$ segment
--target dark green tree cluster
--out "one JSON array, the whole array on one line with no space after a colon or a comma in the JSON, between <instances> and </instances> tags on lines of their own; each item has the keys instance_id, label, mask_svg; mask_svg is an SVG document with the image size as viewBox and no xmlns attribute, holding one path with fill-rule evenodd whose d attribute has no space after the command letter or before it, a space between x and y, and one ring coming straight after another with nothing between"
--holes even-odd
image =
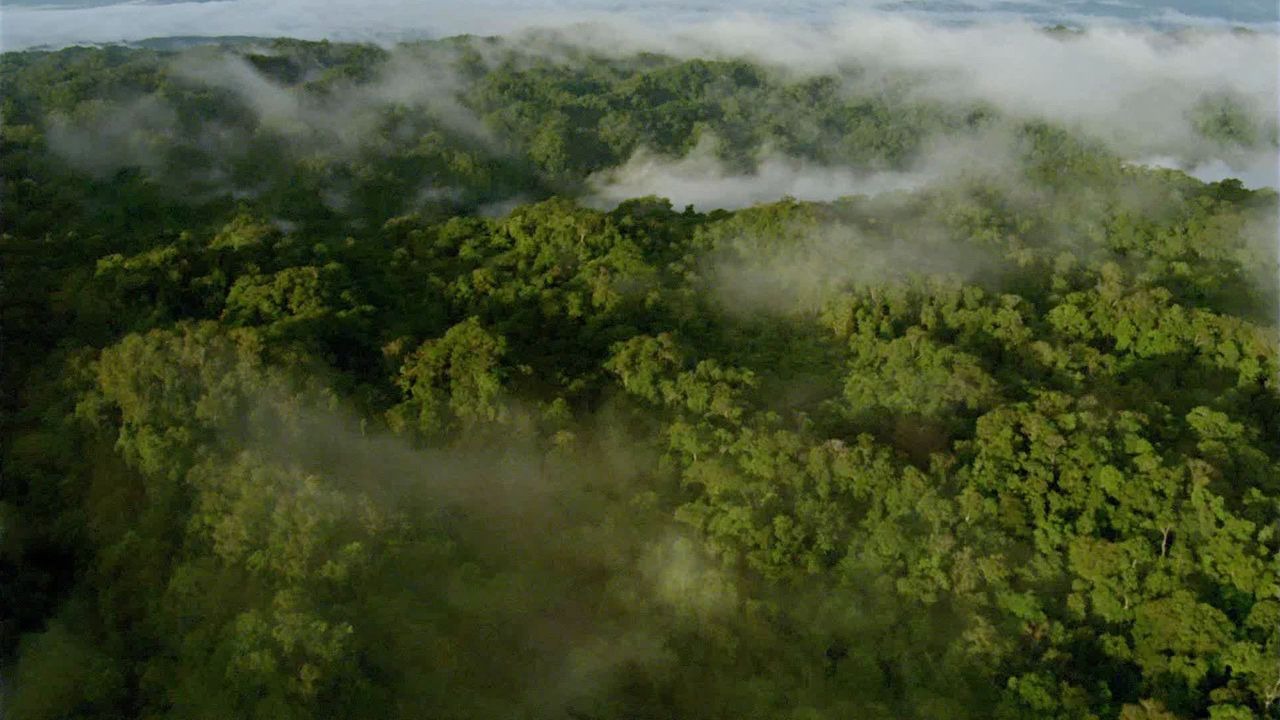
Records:
<instances>
[{"instance_id":1,"label":"dark green tree cluster","mask_svg":"<svg viewBox=\"0 0 1280 720\"><path fill-rule=\"evenodd\" d=\"M206 65L249 74L273 100L181 70L184 54L122 47L4 55L0 317L4 346L0 506L0 712L11 718L929 718L1129 720L1280 718L1280 391L1275 192L1125 165L1091 141L1042 121L1005 119L1018 156L1002 177L974 176L912 192L699 213L650 196L595 211L574 198L588 176L645 148L679 154L708 132L722 139L724 160L745 167L765 144L811 161L867 168L905 163L930 133L988 122L989 110L918 104L904 86L851 97L834 78L795 80L740 60L684 61L653 55L609 59L466 38L396 49L286 41L198 51ZM405 54L450 67L450 92L393 89L387 75ZM1238 134L1239 122L1205 115L1219 133Z\"/></svg>"}]
</instances>

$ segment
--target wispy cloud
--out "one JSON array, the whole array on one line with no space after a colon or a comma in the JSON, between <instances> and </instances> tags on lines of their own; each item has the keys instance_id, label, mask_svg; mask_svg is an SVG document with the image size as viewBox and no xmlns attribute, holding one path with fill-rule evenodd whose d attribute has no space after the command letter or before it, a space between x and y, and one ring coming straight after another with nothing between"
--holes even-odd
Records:
<instances>
[{"instance_id":1,"label":"wispy cloud","mask_svg":"<svg viewBox=\"0 0 1280 720\"><path fill-rule=\"evenodd\" d=\"M678 206L693 205L697 210L736 209L789 196L800 200L829 201L852 195L872 195L901 190L911 190L964 177L999 178L1016 168L1010 134L998 132L939 137L928 142L914 166L904 171L863 172L849 167L825 166L793 158L769 149L762 152L753 171L744 173L731 169L715 155L719 139L705 135L690 153L680 158L670 158L641 150L622 166L593 175L587 180L591 191L588 202L598 207L611 207L628 198L652 195L665 197Z\"/></svg>"},{"instance_id":2,"label":"wispy cloud","mask_svg":"<svg viewBox=\"0 0 1280 720\"><path fill-rule=\"evenodd\" d=\"M1198 163L1184 161L1174 157L1158 156L1140 159L1136 164L1180 170L1204 182L1216 182L1231 178L1239 179L1245 186L1254 188L1263 187L1280 188L1280 157L1261 154L1233 161L1215 159Z\"/></svg>"}]
</instances>

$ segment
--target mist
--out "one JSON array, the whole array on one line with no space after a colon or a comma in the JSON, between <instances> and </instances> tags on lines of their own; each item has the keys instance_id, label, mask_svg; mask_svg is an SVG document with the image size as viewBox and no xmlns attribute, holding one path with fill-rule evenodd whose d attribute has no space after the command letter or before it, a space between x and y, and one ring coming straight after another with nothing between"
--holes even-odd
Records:
<instances>
[{"instance_id":1,"label":"mist","mask_svg":"<svg viewBox=\"0 0 1280 720\"><path fill-rule=\"evenodd\" d=\"M986 271L998 267L1002 258L997 253L967 245L943 226L921 221L904 234L887 237L871 237L854 226L831 223L770 236L743 235L732 239L733 252L706 258L702 267L708 291L724 312L736 316L815 314L841 293L889 285L904 285L930 278L959 283L976 281Z\"/></svg>"},{"instance_id":2,"label":"mist","mask_svg":"<svg viewBox=\"0 0 1280 720\"><path fill-rule=\"evenodd\" d=\"M163 139L173 134L177 127L177 118L172 108L154 97L145 97L121 104L101 103L85 108L74 117L54 115L47 120L47 141L51 149L73 165L96 177L104 177L123 167L138 166L150 171L158 171L163 165Z\"/></svg>"},{"instance_id":3,"label":"mist","mask_svg":"<svg viewBox=\"0 0 1280 720\"><path fill-rule=\"evenodd\" d=\"M1272 32L1244 34L1202 29L1172 35L1136 25L1100 24L1066 37L1044 32L1040 26L1020 19L951 26L906 16L845 13L824 28L756 16L716 19L698 28L659 37L620 28L589 45L599 51L655 49L687 57L707 56L745 57L801 74L833 74L845 77L851 92L875 87L889 78L908 79L908 97L946 103L987 103L1012 117L1050 120L1105 143L1116 153L1135 160L1152 156L1172 157L1191 167L1219 163L1234 169L1260 167L1274 162L1278 152L1276 108L1280 106L1280 36ZM1203 104L1228 97L1256 126L1252 136L1232 147L1198 135L1192 122Z\"/></svg>"},{"instance_id":4,"label":"mist","mask_svg":"<svg viewBox=\"0 0 1280 720\"><path fill-rule=\"evenodd\" d=\"M659 156L644 150L638 151L623 166L595 174L587 179L592 192L586 200L589 205L608 209L629 198L653 195L668 198L678 207L691 206L702 212L718 209L737 209L786 197L814 201L829 201L849 195L916 189L931 179L928 175L903 172L861 173L851 169L821 166L790 158L775 151L766 151L756 161L756 168L747 174L736 174L714 154L715 139L706 138L688 154L676 159Z\"/></svg>"},{"instance_id":5,"label":"mist","mask_svg":"<svg viewBox=\"0 0 1280 720\"><path fill-rule=\"evenodd\" d=\"M1246 187L1257 188L1280 188L1280 156L1261 154L1231 161L1218 159L1200 163L1181 161L1174 157L1162 156L1143 158L1134 163L1145 166L1180 170L1206 183L1215 182L1233 178L1241 181Z\"/></svg>"},{"instance_id":6,"label":"mist","mask_svg":"<svg viewBox=\"0 0 1280 720\"><path fill-rule=\"evenodd\" d=\"M1181 168L1201 178L1241 177L1251 187L1276 186L1280 131L1274 108L1280 107L1280 37L1274 32L1230 32L1202 26L1173 33L1100 19L1081 33L1053 34L1026 19L982 16L980 22L951 26L929 16L829 9L830 23L818 25L788 15L707 13L692 19L673 14L656 21L631 18L625 11L557 16L557 7L544 5L522 13L491 13L501 23L487 32L507 33L510 47L552 58L567 46L613 57L655 51L682 57L748 58L794 78L828 74L841 78L849 95L876 94L888 83L904 89L907 102L991 106L1010 118L1049 121L1097 141L1129 161ZM379 107L400 104L423 107L451 130L492 146L494 140L458 99L461 83L446 70L448 59L395 51L373 83L339 88L322 101L274 84L243 61L228 57L209 59L197 51L174 67L178 76L233 91L256 111L264 124L298 138L309 133L313 146L349 152L371 135ZM868 174L867 169L823 168L768 152L759 157L755 174L731 182L701 149L676 163L641 151L623 167L590 180L601 203L661 185L698 207L736 207L785 195L827 200L845 194L918 187L924 179L919 172ZM491 16L481 7L468 6L441 35L466 29L465 13ZM1230 138L1207 137L1198 127L1216 122L1228 123ZM152 12L152 5L103 7L102 12ZM713 181L721 190L708 194L700 188ZM280 31L305 36L297 27Z\"/></svg>"},{"instance_id":7,"label":"mist","mask_svg":"<svg viewBox=\"0 0 1280 720\"><path fill-rule=\"evenodd\" d=\"M1274 4L1259 0L1240 2L1134 0L1127 3L1100 3L1089 0L1016 3L997 1L912 3L889 0L817 1L781 4L752 0L727 4L722 0L544 0L522 3L516 8L490 0L461 4L429 1L387 0L326 2L322 8L309 1L226 0L222 2L123 3L111 0L15 0L7 4L2 44L8 49L90 42L115 42L167 36L224 35L285 36L312 39L391 42L409 37L473 33L506 33L528 27L616 19L621 23L670 28L707 21L708 17L745 14L823 25L847 10L894 13L949 23L961 23L984 19L1025 19L1040 24L1137 23L1163 27L1239 26L1265 30L1280 25L1280 16Z\"/></svg>"},{"instance_id":8,"label":"mist","mask_svg":"<svg viewBox=\"0 0 1280 720\"><path fill-rule=\"evenodd\" d=\"M608 209L629 198L653 195L668 198L678 207L693 206L696 210L737 209L788 197L804 201L827 202L853 195L873 196L889 192L910 191L961 181L983 180L999 183L1022 174L1013 132L1008 128L996 128L960 135L940 135L927 139L911 167L903 170L868 171L846 166L823 165L787 156L774 148L763 148L754 160L755 168L748 172L736 171L721 158L722 140L705 134L688 154L677 158L665 157L641 148L623 166L591 175L586 181L590 191L586 203Z\"/></svg>"},{"instance_id":9,"label":"mist","mask_svg":"<svg viewBox=\"0 0 1280 720\"><path fill-rule=\"evenodd\" d=\"M244 465L289 477L273 504L276 523L289 512L292 495L332 494L328 524L338 528L381 516L382 531L394 537L398 523L409 523L447 534L454 554L468 559L453 568L421 564L381 578L383 601L405 596L415 606L430 602L434 609L398 619L402 634L389 649L417 661L431 635L416 626L449 607L461 615L451 630L458 638L501 637L502 647L465 647L465 674L449 692L449 707L476 709L495 701L533 713L563 713L604 702L634 672L664 674L677 666L681 649L671 644L681 631L727 624L741 608L736 576L719 562L690 529L659 513L652 501L659 458L646 440L625 435L611 409L572 422L572 440L552 450L537 436L538 409L507 397L497 425L452 446L426 447L369 424L311 380L235 363L234 375L255 389L240 413L214 422L212 442L223 453L191 473L214 506L243 504L227 466ZM208 531L221 555L251 551L255 537L245 538L232 513L222 509ZM425 694L429 702L446 702L444 697ZM221 545L247 543L244 551Z\"/></svg>"},{"instance_id":10,"label":"mist","mask_svg":"<svg viewBox=\"0 0 1280 720\"><path fill-rule=\"evenodd\" d=\"M138 96L118 96L83 104L72 113L54 112L45 118L46 140L51 151L75 168L101 179L119 170L135 167L192 203L227 197L239 200L259 198L273 189L264 175L286 168L260 160L262 151L295 162L304 158L332 166L404 152L406 144L421 137L424 128L441 132L452 141L482 154L506 154L501 142L458 98L466 86L453 70L455 54L444 48L401 48L378 60L372 76L361 83L346 79L330 80L322 93L307 86L319 73L308 67L297 84L287 84L269 76L241 54L210 47L196 47L164 59L162 69L169 81L189 94L213 91L224 97L230 116L204 118L196 125L181 122L175 101L159 92ZM462 191L437 176L415 178L413 187L395 199L397 212L411 213L423 207L458 203ZM314 195L321 205L341 215L353 207L354 180L330 173L324 188ZM246 47L257 59L273 56L269 44Z\"/></svg>"},{"instance_id":11,"label":"mist","mask_svg":"<svg viewBox=\"0 0 1280 720\"><path fill-rule=\"evenodd\" d=\"M306 145L306 149L351 154L369 142L381 120L380 113L390 106L410 106L439 121L443 126L472 140L488 143L492 142L482 123L457 100L463 84L449 69L448 57L425 57L405 51L392 54L378 69L377 75L371 82L360 84L341 84L322 98L273 82L241 57L211 50L198 49L179 56L169 69L172 74L181 79L230 91L247 104L254 113L259 124Z\"/></svg>"}]
</instances>

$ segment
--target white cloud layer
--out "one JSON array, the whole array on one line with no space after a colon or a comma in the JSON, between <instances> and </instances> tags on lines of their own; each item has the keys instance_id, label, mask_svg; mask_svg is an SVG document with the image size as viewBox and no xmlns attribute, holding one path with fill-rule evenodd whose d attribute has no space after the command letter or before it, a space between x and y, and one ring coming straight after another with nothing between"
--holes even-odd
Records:
<instances>
[{"instance_id":1,"label":"white cloud layer","mask_svg":"<svg viewBox=\"0 0 1280 720\"><path fill-rule=\"evenodd\" d=\"M392 40L410 35L503 34L531 26L562 25L568 22L615 20L668 28L746 14L824 26L843 12L892 12L949 22L1025 19L1038 24L1056 23L1135 22L1158 26L1236 25L1273 30L1280 21L1280 8L1268 0L979 0L802 0L780 3L763 0L510 0L474 0L465 4L444 0L227 0L168 2L93 0L7 0L0 29L0 40L6 49L91 42L114 42L166 36L256 35L353 40Z\"/></svg>"},{"instance_id":2,"label":"white cloud layer","mask_svg":"<svg viewBox=\"0 0 1280 720\"><path fill-rule=\"evenodd\" d=\"M672 158L641 151L620 167L596 174L587 179L591 192L587 203L609 209L626 199L650 195L668 198L677 208L692 204L697 210L736 209L789 196L800 200L829 201L852 195L872 196L891 191L911 190L964 177L1000 179L1016 166L1010 134L995 131L979 135L934 138L913 168L905 171L860 172L851 168L816 165L772 151L765 151L758 159L754 172L743 174L729 169L715 155L717 139L705 135L696 147L683 158Z\"/></svg>"},{"instance_id":3,"label":"white cloud layer","mask_svg":"<svg viewBox=\"0 0 1280 720\"><path fill-rule=\"evenodd\" d=\"M1220 158L1198 163L1189 163L1173 157L1163 156L1143 158L1136 164L1180 170L1204 182L1216 182L1231 178L1239 179L1246 187L1256 188L1261 187L1280 188L1280 157L1259 155L1240 161L1230 162Z\"/></svg>"}]
</instances>

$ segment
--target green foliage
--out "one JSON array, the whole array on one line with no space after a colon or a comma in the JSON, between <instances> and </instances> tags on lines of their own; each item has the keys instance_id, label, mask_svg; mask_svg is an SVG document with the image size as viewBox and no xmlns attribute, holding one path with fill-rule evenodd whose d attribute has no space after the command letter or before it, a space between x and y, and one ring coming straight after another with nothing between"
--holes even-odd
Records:
<instances>
[{"instance_id":1,"label":"green foliage","mask_svg":"<svg viewBox=\"0 0 1280 720\"><path fill-rule=\"evenodd\" d=\"M54 620L42 633L28 637L21 648L22 661L14 679L15 690L8 700L7 711L24 718L104 717L127 695L124 678L111 659L83 637L79 637L61 621Z\"/></svg>"},{"instance_id":2,"label":"green foliage","mask_svg":"<svg viewBox=\"0 0 1280 720\"><path fill-rule=\"evenodd\" d=\"M1275 313L1274 193L1125 165L1094 142L1048 122L1006 118L1015 155L1006 177L970 177L942 187L820 204L788 199L735 212L678 210L662 198L631 199L606 212L578 202L591 173L621 164L637 150L676 156L710 138L721 163L748 173L766 148L801 161L866 170L908 167L928 137L998 121L988 109L921 101L911 78L842 84L860 73L802 78L740 60L593 55L546 37L539 53L495 39L459 38L396 48L283 40L194 51L110 48L4 54L1 59L5 235L0 236L0 328L5 334L0 501L0 667L5 718L726 718L1280 718L1280 356ZM1267 143L1268 128L1234 98L1206 98L1196 127L1226 145ZM223 62L254 74L274 104L198 74Z\"/></svg>"},{"instance_id":3,"label":"green foliage","mask_svg":"<svg viewBox=\"0 0 1280 720\"><path fill-rule=\"evenodd\" d=\"M406 401L392 409L390 417L393 427L411 427L427 436L438 436L454 422L467 426L498 420L502 412L500 397L502 382L500 362L506 351L505 340L488 332L474 317L451 328L439 339L426 341L407 357L399 373L397 384L406 396Z\"/></svg>"}]
</instances>

